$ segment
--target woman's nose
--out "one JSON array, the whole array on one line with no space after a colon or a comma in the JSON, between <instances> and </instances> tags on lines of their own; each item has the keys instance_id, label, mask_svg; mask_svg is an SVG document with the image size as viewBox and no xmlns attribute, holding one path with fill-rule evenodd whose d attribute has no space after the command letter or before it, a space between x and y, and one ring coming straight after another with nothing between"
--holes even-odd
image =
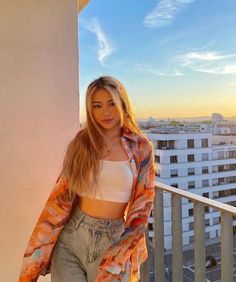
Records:
<instances>
[{"instance_id":1,"label":"woman's nose","mask_svg":"<svg viewBox=\"0 0 236 282\"><path fill-rule=\"evenodd\" d=\"M104 114L110 114L110 111L108 107L104 107L103 110Z\"/></svg>"}]
</instances>

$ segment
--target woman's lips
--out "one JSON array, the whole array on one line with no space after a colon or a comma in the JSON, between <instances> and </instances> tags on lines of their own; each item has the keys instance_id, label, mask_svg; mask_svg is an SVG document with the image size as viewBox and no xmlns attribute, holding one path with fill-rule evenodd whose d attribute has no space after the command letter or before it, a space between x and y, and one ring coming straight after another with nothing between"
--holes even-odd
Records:
<instances>
[{"instance_id":1,"label":"woman's lips","mask_svg":"<svg viewBox=\"0 0 236 282\"><path fill-rule=\"evenodd\" d=\"M113 119L105 119L100 121L103 121L101 122L107 123L111 122Z\"/></svg>"}]
</instances>

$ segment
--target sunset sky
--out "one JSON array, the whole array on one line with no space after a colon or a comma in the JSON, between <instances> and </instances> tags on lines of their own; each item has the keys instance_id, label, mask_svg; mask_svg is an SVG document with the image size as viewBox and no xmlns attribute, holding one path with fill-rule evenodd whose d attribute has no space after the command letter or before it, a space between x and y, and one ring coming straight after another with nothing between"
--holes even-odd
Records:
<instances>
[{"instance_id":1,"label":"sunset sky","mask_svg":"<svg viewBox=\"0 0 236 282\"><path fill-rule=\"evenodd\" d=\"M98 0L91 0L90 4L84 10L79 17L80 88L80 111L82 119L84 119L85 95L86 88L90 81L101 75L111 75L117 77L126 87L133 103L137 119L147 118L151 116L155 118L209 116L214 112L219 112L225 116L236 116L236 0L230 0Z\"/></svg>"}]
</instances>

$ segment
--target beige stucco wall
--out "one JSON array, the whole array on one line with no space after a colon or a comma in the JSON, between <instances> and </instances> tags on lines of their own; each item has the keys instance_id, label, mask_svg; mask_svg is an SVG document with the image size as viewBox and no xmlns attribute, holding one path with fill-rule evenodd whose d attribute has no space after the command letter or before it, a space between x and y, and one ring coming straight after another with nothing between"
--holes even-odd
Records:
<instances>
[{"instance_id":1,"label":"beige stucco wall","mask_svg":"<svg viewBox=\"0 0 236 282\"><path fill-rule=\"evenodd\" d=\"M44 1L20 0L0 0L0 7L0 143L0 175L1 191L0 220L0 260L1 264L0 281L10 282L17 281L22 256L32 230L58 175L66 146L79 128L78 46L78 0L50 0ZM50 281L50 276L42 277L37 281Z\"/></svg>"}]
</instances>

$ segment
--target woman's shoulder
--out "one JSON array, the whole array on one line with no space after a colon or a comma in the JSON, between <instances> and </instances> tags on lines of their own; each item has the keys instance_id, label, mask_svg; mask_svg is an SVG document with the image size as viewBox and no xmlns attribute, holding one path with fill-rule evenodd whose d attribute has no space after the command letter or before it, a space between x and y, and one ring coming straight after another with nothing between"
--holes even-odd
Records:
<instances>
[{"instance_id":1,"label":"woman's shoulder","mask_svg":"<svg viewBox=\"0 0 236 282\"><path fill-rule=\"evenodd\" d=\"M138 147L141 149L139 150L146 151L153 151L153 145L151 141L145 133L141 132L135 134L137 134L137 141Z\"/></svg>"},{"instance_id":2,"label":"woman's shoulder","mask_svg":"<svg viewBox=\"0 0 236 282\"><path fill-rule=\"evenodd\" d=\"M148 144L152 143L146 134L142 132L135 133L137 134L137 139L140 143L150 145Z\"/></svg>"}]
</instances>

